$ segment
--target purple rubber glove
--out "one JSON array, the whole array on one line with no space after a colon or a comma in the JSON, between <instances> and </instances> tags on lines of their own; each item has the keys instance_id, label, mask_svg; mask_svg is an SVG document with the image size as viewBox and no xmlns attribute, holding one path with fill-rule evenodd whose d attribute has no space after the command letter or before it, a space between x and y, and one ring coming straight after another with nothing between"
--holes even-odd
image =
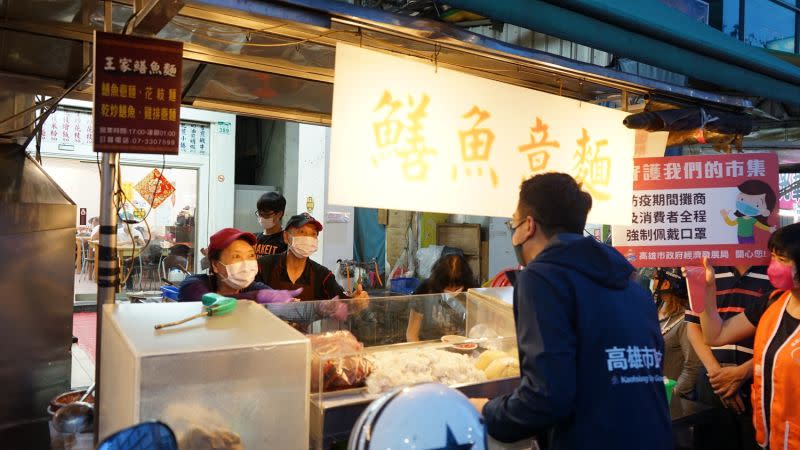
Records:
<instances>
[{"instance_id":1,"label":"purple rubber glove","mask_svg":"<svg viewBox=\"0 0 800 450\"><path fill-rule=\"evenodd\" d=\"M255 301L260 304L288 303L295 299L303 291L303 287L295 290L281 290L263 289L258 291L256 295Z\"/></svg>"}]
</instances>

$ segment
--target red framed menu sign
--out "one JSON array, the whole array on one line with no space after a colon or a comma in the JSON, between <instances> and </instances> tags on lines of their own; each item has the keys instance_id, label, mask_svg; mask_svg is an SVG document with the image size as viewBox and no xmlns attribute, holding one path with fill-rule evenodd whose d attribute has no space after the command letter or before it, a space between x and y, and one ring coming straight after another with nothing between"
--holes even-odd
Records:
<instances>
[{"instance_id":1,"label":"red framed menu sign","mask_svg":"<svg viewBox=\"0 0 800 450\"><path fill-rule=\"evenodd\" d=\"M612 230L613 245L636 267L674 267L700 264L703 258L709 258L713 265L767 265L770 256L767 246L768 239L778 225L778 157L771 153L752 154L718 155L651 158L638 158L634 160L634 172L633 211L630 226L615 226Z\"/></svg>"},{"instance_id":2,"label":"red framed menu sign","mask_svg":"<svg viewBox=\"0 0 800 450\"><path fill-rule=\"evenodd\" d=\"M183 44L179 42L101 32L95 32L94 53L94 151L99 152L113 152L161 154L178 155L182 75Z\"/></svg>"}]
</instances>

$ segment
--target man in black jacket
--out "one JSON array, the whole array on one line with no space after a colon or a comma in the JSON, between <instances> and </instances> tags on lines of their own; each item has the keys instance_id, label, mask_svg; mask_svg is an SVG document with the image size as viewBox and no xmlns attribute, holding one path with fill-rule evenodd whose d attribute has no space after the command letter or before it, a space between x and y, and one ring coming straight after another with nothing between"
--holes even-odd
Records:
<instances>
[{"instance_id":1,"label":"man in black jacket","mask_svg":"<svg viewBox=\"0 0 800 450\"><path fill-rule=\"evenodd\" d=\"M672 448L671 426L661 368L664 346L658 325L656 308L650 296L632 279L633 267L615 250L582 233L593 201L568 174L548 173L534 177L522 183L518 207L508 225L513 232L512 241L520 263L526 267L516 275L514 285L514 308L521 373L520 385L513 394L491 399L472 399L484 416L489 434L499 441L512 442L547 433L550 449L621 449L664 450Z\"/></svg>"}]
</instances>

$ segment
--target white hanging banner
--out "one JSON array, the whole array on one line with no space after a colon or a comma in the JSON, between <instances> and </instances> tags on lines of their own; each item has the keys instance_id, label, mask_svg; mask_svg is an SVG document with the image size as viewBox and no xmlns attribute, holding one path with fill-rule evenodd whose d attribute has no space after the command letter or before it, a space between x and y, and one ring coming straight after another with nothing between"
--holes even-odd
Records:
<instances>
[{"instance_id":1,"label":"white hanging banner","mask_svg":"<svg viewBox=\"0 0 800 450\"><path fill-rule=\"evenodd\" d=\"M520 183L534 174L554 171L571 173L595 199L588 222L624 225L630 224L632 210L633 162L635 131L625 128L622 122L627 113L579 101L477 77L403 57L394 56L339 43L336 54L328 199L331 204L500 217L510 217L517 205Z\"/></svg>"}]
</instances>

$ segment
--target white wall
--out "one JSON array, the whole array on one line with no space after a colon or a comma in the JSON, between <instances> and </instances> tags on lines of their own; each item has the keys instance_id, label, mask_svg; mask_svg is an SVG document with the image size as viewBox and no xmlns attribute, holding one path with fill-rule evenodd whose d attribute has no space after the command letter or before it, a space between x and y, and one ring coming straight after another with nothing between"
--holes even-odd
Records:
<instances>
[{"instance_id":1,"label":"white wall","mask_svg":"<svg viewBox=\"0 0 800 450\"><path fill-rule=\"evenodd\" d=\"M303 124L299 124L298 145L298 150L297 154L298 166L296 203L297 213L308 212L325 225L325 195L327 174L326 165L326 151L328 144L326 127ZM327 225L319 237L319 249L312 259L324 265L325 243L327 232ZM309 198L313 199L313 209L309 211L306 204ZM287 153L287 161L291 154Z\"/></svg>"},{"instance_id":2,"label":"white wall","mask_svg":"<svg viewBox=\"0 0 800 450\"><path fill-rule=\"evenodd\" d=\"M326 214L349 214L349 221L344 223L325 220L327 239L325 243L323 264L334 270L337 260L342 259L353 259L354 235L354 207L350 206L331 205L327 203L327 199L328 183L325 183L325 208ZM326 156L325 175L327 177L330 160L330 128L325 128L326 132Z\"/></svg>"}]
</instances>

